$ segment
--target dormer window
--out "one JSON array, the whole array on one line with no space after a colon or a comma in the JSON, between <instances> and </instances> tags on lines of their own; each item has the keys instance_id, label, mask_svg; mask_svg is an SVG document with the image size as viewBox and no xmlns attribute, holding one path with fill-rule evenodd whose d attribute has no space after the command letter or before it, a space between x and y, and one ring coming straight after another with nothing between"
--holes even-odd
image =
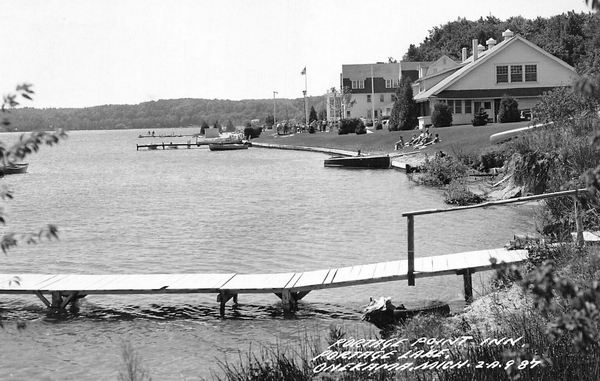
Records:
<instances>
[{"instance_id":1,"label":"dormer window","mask_svg":"<svg viewBox=\"0 0 600 381\"><path fill-rule=\"evenodd\" d=\"M497 83L508 83L508 68L507 64L502 66L497 66L496 69Z\"/></svg>"},{"instance_id":2,"label":"dormer window","mask_svg":"<svg viewBox=\"0 0 600 381\"><path fill-rule=\"evenodd\" d=\"M509 83L532 82L537 82L537 64L528 64L524 65L520 64L516 64L514 65L500 65L496 66L496 83Z\"/></svg>"},{"instance_id":3,"label":"dormer window","mask_svg":"<svg viewBox=\"0 0 600 381\"><path fill-rule=\"evenodd\" d=\"M385 87L388 88L392 88L393 86L393 80L391 79L386 79L385 82Z\"/></svg>"},{"instance_id":4,"label":"dormer window","mask_svg":"<svg viewBox=\"0 0 600 381\"><path fill-rule=\"evenodd\" d=\"M525 81L528 82L536 82L537 80L537 65L525 65Z\"/></svg>"},{"instance_id":5,"label":"dormer window","mask_svg":"<svg viewBox=\"0 0 600 381\"><path fill-rule=\"evenodd\" d=\"M364 89L364 80L353 80L352 83L352 89Z\"/></svg>"},{"instance_id":6,"label":"dormer window","mask_svg":"<svg viewBox=\"0 0 600 381\"><path fill-rule=\"evenodd\" d=\"M523 80L523 73L522 66L520 65L511 65L511 82L522 82Z\"/></svg>"}]
</instances>

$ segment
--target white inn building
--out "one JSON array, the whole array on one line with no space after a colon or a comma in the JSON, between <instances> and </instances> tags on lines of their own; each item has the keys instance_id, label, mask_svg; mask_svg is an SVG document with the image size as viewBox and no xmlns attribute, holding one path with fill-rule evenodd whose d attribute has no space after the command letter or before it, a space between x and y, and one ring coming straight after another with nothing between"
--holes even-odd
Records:
<instances>
[{"instance_id":1,"label":"white inn building","mask_svg":"<svg viewBox=\"0 0 600 381\"><path fill-rule=\"evenodd\" d=\"M467 48L462 48L462 62L453 64L447 61L445 65L437 61L429 66L433 68L438 63L436 70L421 71L421 75L413 84L414 98L419 107L419 127L431 125L431 113L436 102L446 102L453 111L453 124L470 124L474 113L483 108L492 120L496 121L501 98L506 95L516 99L520 109L531 109L540 99L543 93L557 87L571 85L576 75L573 67L520 36L514 34L508 29L502 35L505 39L497 45L494 39L486 40L487 48L479 44L477 40L472 41L472 55L467 58Z\"/></svg>"}]
</instances>

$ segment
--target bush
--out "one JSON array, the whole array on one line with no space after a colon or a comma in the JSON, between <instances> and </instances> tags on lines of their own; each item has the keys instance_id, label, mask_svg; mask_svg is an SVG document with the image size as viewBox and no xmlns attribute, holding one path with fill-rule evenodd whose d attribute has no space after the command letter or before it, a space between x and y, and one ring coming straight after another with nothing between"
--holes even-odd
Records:
<instances>
[{"instance_id":1,"label":"bush","mask_svg":"<svg viewBox=\"0 0 600 381\"><path fill-rule=\"evenodd\" d=\"M467 166L460 162L455 157L436 155L432 160L427 156L422 167L423 175L417 180L420 182L427 185L439 186L448 185L454 180L462 178L466 176L468 168Z\"/></svg>"},{"instance_id":2,"label":"bush","mask_svg":"<svg viewBox=\"0 0 600 381\"><path fill-rule=\"evenodd\" d=\"M452 112L447 104L443 103L436 103L432 114L431 119L433 126L438 127L447 127L452 125Z\"/></svg>"},{"instance_id":3,"label":"bush","mask_svg":"<svg viewBox=\"0 0 600 381\"><path fill-rule=\"evenodd\" d=\"M507 123L516 122L520 121L520 115L518 107L518 102L513 98L506 96L501 99L498 114L498 121L501 123Z\"/></svg>"},{"instance_id":4,"label":"bush","mask_svg":"<svg viewBox=\"0 0 600 381\"><path fill-rule=\"evenodd\" d=\"M492 168L502 167L507 159L505 150L501 148L494 147L485 149L480 155L479 160L479 170L487 172Z\"/></svg>"},{"instance_id":5,"label":"bush","mask_svg":"<svg viewBox=\"0 0 600 381\"><path fill-rule=\"evenodd\" d=\"M262 131L262 127L256 127L248 126L244 128L244 134L245 138L249 140L250 139L258 138L260 135Z\"/></svg>"},{"instance_id":6,"label":"bush","mask_svg":"<svg viewBox=\"0 0 600 381\"><path fill-rule=\"evenodd\" d=\"M456 180L451 182L445 189L444 194L444 201L448 204L461 206L475 204L485 201L485 198L472 192L466 185L464 181Z\"/></svg>"},{"instance_id":7,"label":"bush","mask_svg":"<svg viewBox=\"0 0 600 381\"><path fill-rule=\"evenodd\" d=\"M481 109L475 114L474 113L474 118L472 121L472 125L475 126L482 126L487 124L488 120L488 115L483 108L479 108Z\"/></svg>"},{"instance_id":8,"label":"bush","mask_svg":"<svg viewBox=\"0 0 600 381\"><path fill-rule=\"evenodd\" d=\"M363 121L357 118L352 118L350 119L341 119L338 130L338 134L343 135L341 134L357 133L358 130L359 133L366 133L366 129Z\"/></svg>"},{"instance_id":9,"label":"bush","mask_svg":"<svg viewBox=\"0 0 600 381\"><path fill-rule=\"evenodd\" d=\"M376 125L375 129L378 130L382 130L383 128L383 126L381 122L378 122Z\"/></svg>"}]
</instances>

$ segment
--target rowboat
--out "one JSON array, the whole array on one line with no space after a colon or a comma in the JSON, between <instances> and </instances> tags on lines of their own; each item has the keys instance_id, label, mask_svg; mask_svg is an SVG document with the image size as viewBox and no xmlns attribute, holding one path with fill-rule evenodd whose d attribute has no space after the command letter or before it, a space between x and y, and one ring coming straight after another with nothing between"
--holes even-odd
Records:
<instances>
[{"instance_id":1,"label":"rowboat","mask_svg":"<svg viewBox=\"0 0 600 381\"><path fill-rule=\"evenodd\" d=\"M14 174L19 174L26 173L28 168L28 163L11 163L4 166L0 166L0 170L3 175Z\"/></svg>"},{"instance_id":2,"label":"rowboat","mask_svg":"<svg viewBox=\"0 0 600 381\"><path fill-rule=\"evenodd\" d=\"M366 306L362 320L369 322L373 324L380 329L384 330L396 324L403 324L406 320L418 315L427 314L434 314L447 317L450 313L450 308L447 303L439 301L434 301L427 305L412 309L406 309L404 305L394 306L389 298L381 297L377 299L371 299L369 305Z\"/></svg>"},{"instance_id":3,"label":"rowboat","mask_svg":"<svg viewBox=\"0 0 600 381\"><path fill-rule=\"evenodd\" d=\"M217 143L213 144L209 144L209 149L212 151L217 151L234 150L247 149L249 145L242 143L234 143L226 144L220 143Z\"/></svg>"},{"instance_id":4,"label":"rowboat","mask_svg":"<svg viewBox=\"0 0 600 381\"><path fill-rule=\"evenodd\" d=\"M389 155L372 155L370 156L333 156L328 159L325 159L324 164L325 167L335 167L358 168L390 168L391 162Z\"/></svg>"}]
</instances>

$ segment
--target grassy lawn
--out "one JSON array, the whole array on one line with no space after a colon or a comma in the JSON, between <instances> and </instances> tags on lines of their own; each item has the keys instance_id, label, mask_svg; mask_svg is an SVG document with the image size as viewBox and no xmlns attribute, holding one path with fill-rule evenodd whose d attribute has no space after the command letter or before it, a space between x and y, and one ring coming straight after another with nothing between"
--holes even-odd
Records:
<instances>
[{"instance_id":1,"label":"grassy lawn","mask_svg":"<svg viewBox=\"0 0 600 381\"><path fill-rule=\"evenodd\" d=\"M287 145L333 148L354 151L360 150L364 153L396 153L413 151L412 147L407 147L401 151L394 151L394 144L402 136L405 142L410 140L413 134L419 134L418 130L388 132L387 130L379 130L369 134L361 135L350 134L346 135L339 135L335 132L317 133L313 134L303 133L283 137L279 136L272 136L272 130L267 130L262 133L260 138L254 140L258 142ZM439 134L441 142L428 147L418 152L427 153L433 153L441 150L448 154L453 154L453 146L460 147L462 152L477 151L490 145L489 137L496 133L526 126L531 122L522 122L501 124L497 123L484 126L475 127L471 125L463 125L439 128L430 128L431 134Z\"/></svg>"}]
</instances>

